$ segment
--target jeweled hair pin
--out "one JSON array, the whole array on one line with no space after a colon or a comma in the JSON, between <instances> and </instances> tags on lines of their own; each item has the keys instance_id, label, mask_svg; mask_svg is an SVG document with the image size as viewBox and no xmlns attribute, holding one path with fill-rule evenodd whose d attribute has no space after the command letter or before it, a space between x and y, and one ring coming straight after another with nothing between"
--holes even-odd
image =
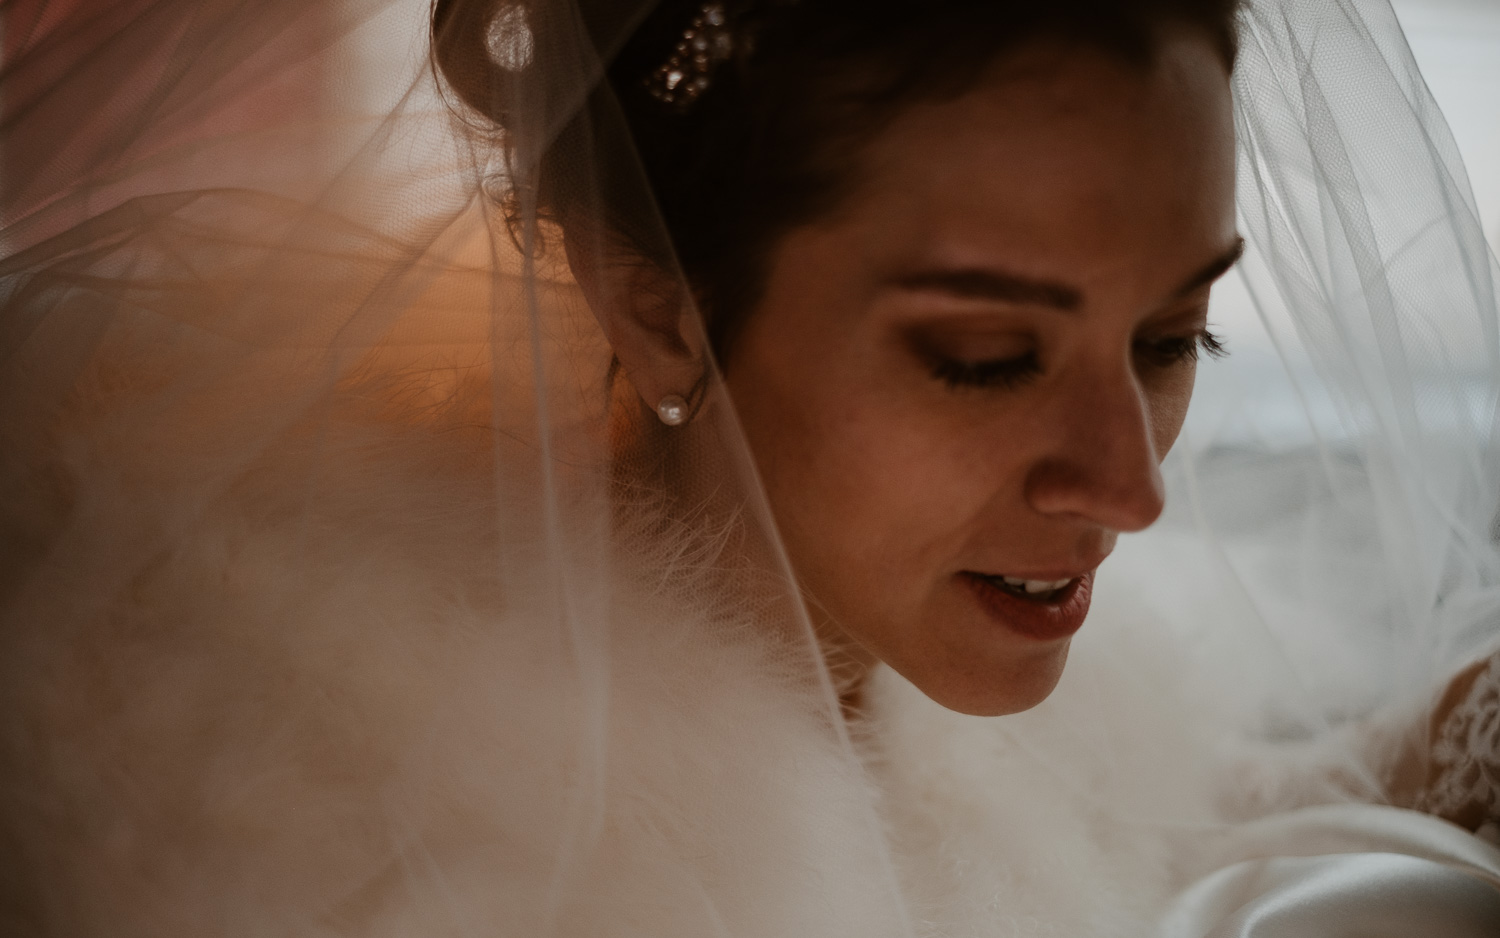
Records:
<instances>
[{"instance_id":1,"label":"jeweled hair pin","mask_svg":"<svg viewBox=\"0 0 1500 938\"><path fill-rule=\"evenodd\" d=\"M651 95L664 103L686 109L709 89L715 69L731 57L736 49L736 37L729 23L728 10L723 2L710 2L702 5L688 27L683 32L670 57L646 78L646 87Z\"/></svg>"}]
</instances>

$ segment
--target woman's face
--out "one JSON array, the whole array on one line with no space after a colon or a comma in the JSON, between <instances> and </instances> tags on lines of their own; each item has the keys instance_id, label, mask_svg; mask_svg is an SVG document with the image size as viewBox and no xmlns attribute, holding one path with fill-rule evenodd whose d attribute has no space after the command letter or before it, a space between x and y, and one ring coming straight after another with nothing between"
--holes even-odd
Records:
<instances>
[{"instance_id":1,"label":"woman's face","mask_svg":"<svg viewBox=\"0 0 1500 938\"><path fill-rule=\"evenodd\" d=\"M1179 433L1194 382L1194 350L1203 337L1210 283L1236 259L1231 102L1225 69L1208 41L1184 34L1165 40L1150 71L1081 48L1039 47L1009 58L966 95L906 109L863 153L859 187L835 216L793 232L777 247L763 303L752 313L727 363L728 383L795 570L820 624L857 652L882 659L944 706L978 715L1014 712L1034 706L1053 689L1088 604L1093 571L1112 550L1118 533L1147 527L1163 509L1159 463Z\"/></svg>"}]
</instances>

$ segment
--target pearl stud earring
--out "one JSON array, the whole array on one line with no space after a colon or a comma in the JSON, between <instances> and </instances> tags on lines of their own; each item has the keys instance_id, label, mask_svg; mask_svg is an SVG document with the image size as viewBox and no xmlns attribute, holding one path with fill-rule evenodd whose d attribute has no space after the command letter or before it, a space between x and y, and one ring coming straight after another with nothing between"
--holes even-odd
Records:
<instances>
[{"instance_id":1,"label":"pearl stud earring","mask_svg":"<svg viewBox=\"0 0 1500 938\"><path fill-rule=\"evenodd\" d=\"M657 414L662 423L668 426L678 426L686 422L689 415L687 401L682 397L675 394L669 394L661 399L656 408Z\"/></svg>"}]
</instances>

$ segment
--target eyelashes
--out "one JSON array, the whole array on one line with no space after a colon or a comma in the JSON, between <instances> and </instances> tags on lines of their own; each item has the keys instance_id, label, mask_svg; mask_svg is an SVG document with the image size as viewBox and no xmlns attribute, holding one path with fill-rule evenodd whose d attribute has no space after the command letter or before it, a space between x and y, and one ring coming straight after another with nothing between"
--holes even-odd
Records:
<instances>
[{"instance_id":1,"label":"eyelashes","mask_svg":"<svg viewBox=\"0 0 1500 938\"><path fill-rule=\"evenodd\" d=\"M1211 358L1218 359L1227 356L1228 352L1223 339L1206 327L1193 334L1141 341L1136 344L1137 353L1154 365L1165 367L1184 362L1199 360L1201 354L1206 354Z\"/></svg>"},{"instance_id":2,"label":"eyelashes","mask_svg":"<svg viewBox=\"0 0 1500 938\"><path fill-rule=\"evenodd\" d=\"M938 358L933 365L933 376L954 388L965 387L984 387L1013 388L1040 373L1041 368L1034 352L1028 352L1021 356L1005 359L971 362L948 358Z\"/></svg>"},{"instance_id":3,"label":"eyelashes","mask_svg":"<svg viewBox=\"0 0 1500 938\"><path fill-rule=\"evenodd\" d=\"M1031 351L1009 358L978 361L967 361L940 355L931 355L933 377L954 388L971 387L1005 389L1018 387L1041 373L1042 366L1035 352ZM1196 361L1204 354L1214 359L1225 357L1228 351L1223 340L1211 330L1205 328L1189 335L1140 340L1135 345L1136 355L1146 367L1161 369Z\"/></svg>"}]
</instances>

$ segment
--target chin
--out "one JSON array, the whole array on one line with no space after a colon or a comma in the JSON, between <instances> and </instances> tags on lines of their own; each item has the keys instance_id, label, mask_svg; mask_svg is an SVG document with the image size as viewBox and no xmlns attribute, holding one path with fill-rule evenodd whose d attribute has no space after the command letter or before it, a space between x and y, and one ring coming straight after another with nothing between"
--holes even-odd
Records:
<instances>
[{"instance_id":1,"label":"chin","mask_svg":"<svg viewBox=\"0 0 1500 938\"><path fill-rule=\"evenodd\" d=\"M1037 706L1051 694L1061 678L1066 661L1069 643L1063 640L1052 647L1021 660L999 664L974 664L982 655L960 662L950 662L945 666L911 668L915 675L900 667L895 668L932 700L945 708L968 715L989 717L1020 713Z\"/></svg>"}]
</instances>

